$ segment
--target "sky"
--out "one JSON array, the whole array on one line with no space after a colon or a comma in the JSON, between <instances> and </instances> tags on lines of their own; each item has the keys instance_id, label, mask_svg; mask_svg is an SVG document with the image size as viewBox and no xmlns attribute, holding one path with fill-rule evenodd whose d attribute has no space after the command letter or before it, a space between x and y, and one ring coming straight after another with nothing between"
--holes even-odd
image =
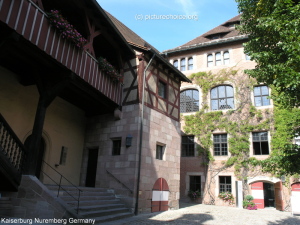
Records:
<instances>
[{"instance_id":1,"label":"sky","mask_svg":"<svg viewBox=\"0 0 300 225\"><path fill-rule=\"evenodd\" d=\"M237 4L234 0L97 0L101 7L110 13L150 44L160 51L161 51L177 47L201 35L237 15L238 15Z\"/></svg>"}]
</instances>

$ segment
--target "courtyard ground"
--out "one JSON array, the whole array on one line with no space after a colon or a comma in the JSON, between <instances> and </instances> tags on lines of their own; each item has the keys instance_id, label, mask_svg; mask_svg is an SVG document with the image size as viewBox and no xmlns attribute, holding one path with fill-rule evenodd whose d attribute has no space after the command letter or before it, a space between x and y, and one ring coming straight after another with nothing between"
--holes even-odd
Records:
<instances>
[{"instance_id":1,"label":"courtyard ground","mask_svg":"<svg viewBox=\"0 0 300 225\"><path fill-rule=\"evenodd\" d=\"M273 208L268 208L256 210L249 210L223 206L203 205L204 204L193 205L185 203L181 203L180 209L158 213L142 214L129 218L111 222L105 223L105 225L175 225L173 224L180 225L184 224L193 225L199 224L208 225L242 225L246 224L259 225L300 225L300 216L292 216L291 212L285 212L279 211Z\"/></svg>"}]
</instances>

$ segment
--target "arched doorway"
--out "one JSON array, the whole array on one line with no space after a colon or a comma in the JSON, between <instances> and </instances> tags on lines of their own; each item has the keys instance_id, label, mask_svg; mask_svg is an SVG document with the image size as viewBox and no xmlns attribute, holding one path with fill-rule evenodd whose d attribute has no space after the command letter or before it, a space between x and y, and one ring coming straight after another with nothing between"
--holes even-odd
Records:
<instances>
[{"instance_id":1,"label":"arched doorway","mask_svg":"<svg viewBox=\"0 0 300 225\"><path fill-rule=\"evenodd\" d=\"M37 165L36 168L35 175L39 180L40 178L40 176L43 162L44 156L45 151L46 147L45 141L43 137L41 139L38 155ZM31 135L27 137L24 143L24 146L27 148L29 148L30 141L32 136Z\"/></svg>"},{"instance_id":2,"label":"arched doorway","mask_svg":"<svg viewBox=\"0 0 300 225\"><path fill-rule=\"evenodd\" d=\"M153 187L152 196L152 202L151 206L152 210L150 211L154 212L167 211L168 209L169 190L169 187L166 180L163 178L158 178L155 183Z\"/></svg>"}]
</instances>

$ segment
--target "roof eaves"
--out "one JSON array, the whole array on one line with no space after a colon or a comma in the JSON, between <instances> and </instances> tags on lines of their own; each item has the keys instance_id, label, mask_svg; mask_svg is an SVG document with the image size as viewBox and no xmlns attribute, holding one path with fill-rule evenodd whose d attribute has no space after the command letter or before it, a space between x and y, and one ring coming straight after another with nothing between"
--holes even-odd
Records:
<instances>
[{"instance_id":1,"label":"roof eaves","mask_svg":"<svg viewBox=\"0 0 300 225\"><path fill-rule=\"evenodd\" d=\"M131 53L135 54L134 53L134 52L130 45L129 45L124 37L115 25L107 15L105 12L96 0L91 0L91 1L100 13L104 16L106 20L113 29L115 33L116 32L118 36L118 37L122 42L122 43L126 49L127 50Z\"/></svg>"},{"instance_id":2,"label":"roof eaves","mask_svg":"<svg viewBox=\"0 0 300 225\"><path fill-rule=\"evenodd\" d=\"M182 51L190 50L204 47L216 45L233 42L235 41L247 39L248 37L248 35L238 35L240 36L236 36L227 38L218 39L206 42L204 42L187 46L184 46L171 49L163 51L162 54L179 52Z\"/></svg>"},{"instance_id":3,"label":"roof eaves","mask_svg":"<svg viewBox=\"0 0 300 225\"><path fill-rule=\"evenodd\" d=\"M161 55L163 54L158 54L155 50L151 49L149 50L154 54L169 67L172 71L174 73L179 76L180 80L183 81L190 83L192 83L192 81L185 76L182 72L177 69L166 59Z\"/></svg>"}]
</instances>

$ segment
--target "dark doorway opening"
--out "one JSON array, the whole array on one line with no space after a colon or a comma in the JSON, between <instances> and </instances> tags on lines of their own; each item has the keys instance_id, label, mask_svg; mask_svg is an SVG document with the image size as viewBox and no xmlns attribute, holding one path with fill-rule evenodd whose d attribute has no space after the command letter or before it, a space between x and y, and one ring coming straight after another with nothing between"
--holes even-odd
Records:
<instances>
[{"instance_id":1,"label":"dark doorway opening","mask_svg":"<svg viewBox=\"0 0 300 225\"><path fill-rule=\"evenodd\" d=\"M44 156L46 146L45 141L42 137L41 140L38 154L36 170L35 172L35 176L39 179L40 179L41 172ZM28 136L24 143L24 145L28 150L30 142L32 136L30 136L32 135Z\"/></svg>"},{"instance_id":2,"label":"dark doorway opening","mask_svg":"<svg viewBox=\"0 0 300 225\"><path fill-rule=\"evenodd\" d=\"M264 203L265 207L275 207L275 199L274 184L268 183L263 183L264 195Z\"/></svg>"},{"instance_id":3,"label":"dark doorway opening","mask_svg":"<svg viewBox=\"0 0 300 225\"><path fill-rule=\"evenodd\" d=\"M96 149L88 149L88 160L87 171L85 185L87 187L95 187L96 175L97 171L98 153L98 148Z\"/></svg>"}]
</instances>

